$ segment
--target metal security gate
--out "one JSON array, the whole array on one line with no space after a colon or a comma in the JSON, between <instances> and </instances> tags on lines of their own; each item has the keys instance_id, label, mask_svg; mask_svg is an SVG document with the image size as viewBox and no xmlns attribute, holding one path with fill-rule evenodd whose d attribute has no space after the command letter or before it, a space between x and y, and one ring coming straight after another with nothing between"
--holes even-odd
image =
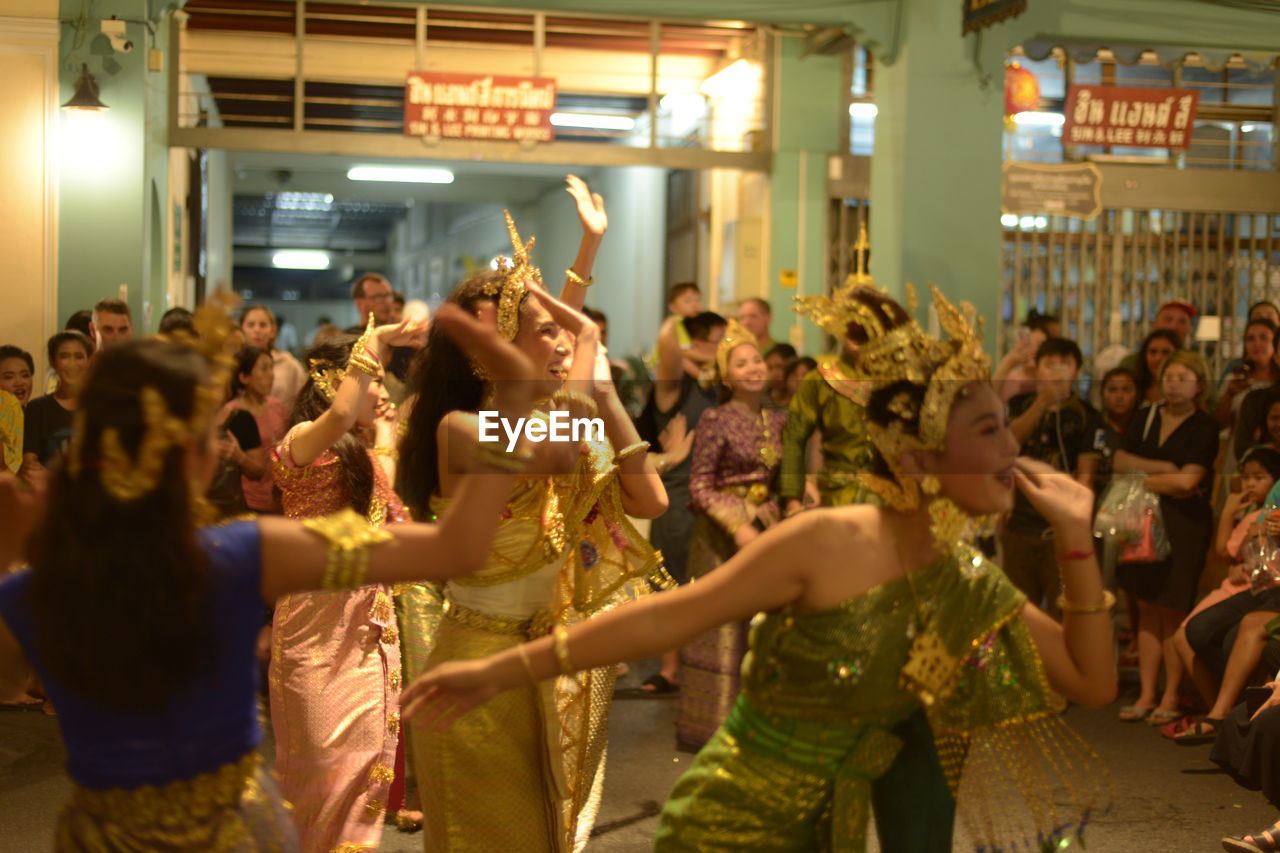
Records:
<instances>
[{"instance_id":1,"label":"metal security gate","mask_svg":"<svg viewBox=\"0 0 1280 853\"><path fill-rule=\"evenodd\" d=\"M1207 211L1106 208L1093 221L1060 216L1007 217L1003 238L1003 300L999 333L1000 352L1006 352L1019 324L1030 308L1061 316L1063 335L1079 342L1088 363L1107 346L1118 344L1134 349L1141 343L1160 304L1174 297L1192 302L1202 315L1193 346L1205 356L1214 375L1241 352L1244 320L1249 305L1259 300L1280 300L1280 215Z\"/></svg>"}]
</instances>

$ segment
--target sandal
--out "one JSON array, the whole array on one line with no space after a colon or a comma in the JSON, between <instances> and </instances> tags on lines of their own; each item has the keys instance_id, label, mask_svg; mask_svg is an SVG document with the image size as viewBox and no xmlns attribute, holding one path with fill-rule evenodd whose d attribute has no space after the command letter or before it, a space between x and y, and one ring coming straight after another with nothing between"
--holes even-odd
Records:
<instances>
[{"instance_id":1,"label":"sandal","mask_svg":"<svg viewBox=\"0 0 1280 853\"><path fill-rule=\"evenodd\" d=\"M1146 719L1152 712L1154 708L1144 708L1135 704L1131 704L1121 708L1117 717L1122 721L1127 722L1136 722Z\"/></svg>"},{"instance_id":2,"label":"sandal","mask_svg":"<svg viewBox=\"0 0 1280 853\"><path fill-rule=\"evenodd\" d=\"M1192 716L1185 716L1176 721L1160 726L1159 731L1162 736L1166 738L1172 739L1182 732L1184 732L1197 722L1196 718Z\"/></svg>"},{"instance_id":3,"label":"sandal","mask_svg":"<svg viewBox=\"0 0 1280 853\"><path fill-rule=\"evenodd\" d=\"M1221 839L1222 847L1229 853L1275 853L1280 850L1280 828L1274 825L1257 833L1238 836L1225 837Z\"/></svg>"},{"instance_id":4,"label":"sandal","mask_svg":"<svg viewBox=\"0 0 1280 853\"><path fill-rule=\"evenodd\" d=\"M1224 720L1205 717L1180 733L1174 736L1173 740L1180 745L1192 746L1213 743Z\"/></svg>"},{"instance_id":5,"label":"sandal","mask_svg":"<svg viewBox=\"0 0 1280 853\"><path fill-rule=\"evenodd\" d=\"M1172 711L1168 711L1156 708L1149 713L1146 718L1146 722L1152 726L1160 726L1180 719L1183 715L1180 711L1176 710Z\"/></svg>"}]
</instances>

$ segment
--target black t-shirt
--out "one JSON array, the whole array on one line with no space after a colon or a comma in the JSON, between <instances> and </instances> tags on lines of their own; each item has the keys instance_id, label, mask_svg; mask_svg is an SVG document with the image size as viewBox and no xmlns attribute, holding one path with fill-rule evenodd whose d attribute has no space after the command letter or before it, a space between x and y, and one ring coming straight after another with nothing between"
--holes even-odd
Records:
<instances>
[{"instance_id":1,"label":"black t-shirt","mask_svg":"<svg viewBox=\"0 0 1280 853\"><path fill-rule=\"evenodd\" d=\"M1100 414L1091 406L1075 394L1054 411L1046 410L1030 436L1022 443L1021 454L1048 464L1061 471L1074 474L1081 456L1100 454L1095 447L1095 439L1103 424ZM1048 524L1019 490L1015 494L1015 506L1008 522L1009 528L1023 533L1039 533L1048 528ZM1030 409L1035 400L1035 394L1027 393L1014 396L1008 403L1010 420L1015 419Z\"/></svg>"},{"instance_id":2,"label":"black t-shirt","mask_svg":"<svg viewBox=\"0 0 1280 853\"><path fill-rule=\"evenodd\" d=\"M23 454L35 454L40 464L48 468L65 450L70 443L73 431L73 412L62 407L52 395L45 395L32 400L25 409L24 422Z\"/></svg>"},{"instance_id":3,"label":"black t-shirt","mask_svg":"<svg viewBox=\"0 0 1280 853\"><path fill-rule=\"evenodd\" d=\"M252 414L242 409L236 408L231 411L223 425L236 439L242 451L248 451L262 447L261 436L255 419Z\"/></svg>"},{"instance_id":4,"label":"black t-shirt","mask_svg":"<svg viewBox=\"0 0 1280 853\"><path fill-rule=\"evenodd\" d=\"M1189 464L1198 465L1208 471L1194 494L1183 499L1162 494L1161 503L1190 509L1209 506L1208 496L1212 487L1214 466L1218 450L1220 428L1212 417L1199 409L1174 429L1162 446L1159 442L1163 407L1157 407L1153 417L1149 406L1145 406L1136 413L1123 439L1122 450L1146 458L1171 462L1180 468Z\"/></svg>"}]
</instances>

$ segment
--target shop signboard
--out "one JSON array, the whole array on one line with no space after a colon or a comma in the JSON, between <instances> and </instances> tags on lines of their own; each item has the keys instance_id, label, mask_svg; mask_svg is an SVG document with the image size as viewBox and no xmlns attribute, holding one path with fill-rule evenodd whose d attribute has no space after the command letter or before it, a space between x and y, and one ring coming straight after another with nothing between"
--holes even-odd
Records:
<instances>
[{"instance_id":1,"label":"shop signboard","mask_svg":"<svg viewBox=\"0 0 1280 853\"><path fill-rule=\"evenodd\" d=\"M1007 18L1014 17L1025 11L1027 7L1027 0L963 0L962 33L965 34L991 26Z\"/></svg>"},{"instance_id":2,"label":"shop signboard","mask_svg":"<svg viewBox=\"0 0 1280 853\"><path fill-rule=\"evenodd\" d=\"M453 139L523 142L551 142L555 136L551 118L556 102L556 83L554 78L410 71L407 78L405 96L404 131L407 135Z\"/></svg>"},{"instance_id":3,"label":"shop signboard","mask_svg":"<svg viewBox=\"0 0 1280 853\"><path fill-rule=\"evenodd\" d=\"M1185 149L1190 145L1198 101L1198 92L1192 89L1089 85L1074 85L1069 88L1064 110L1065 120L1062 139L1064 144L1116 145L1122 146Z\"/></svg>"},{"instance_id":4,"label":"shop signboard","mask_svg":"<svg viewBox=\"0 0 1280 853\"><path fill-rule=\"evenodd\" d=\"M1101 211L1101 196L1102 174L1094 163L1052 164L1005 162L1003 166L1002 195L1002 213L1022 216L1050 214L1092 219Z\"/></svg>"}]
</instances>

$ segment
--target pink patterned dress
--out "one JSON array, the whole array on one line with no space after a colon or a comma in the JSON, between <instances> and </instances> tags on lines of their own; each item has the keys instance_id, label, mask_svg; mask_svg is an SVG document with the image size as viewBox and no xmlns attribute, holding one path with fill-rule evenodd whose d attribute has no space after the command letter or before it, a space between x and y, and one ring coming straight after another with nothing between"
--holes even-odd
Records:
<instances>
[{"instance_id":1,"label":"pink patterned dress","mask_svg":"<svg viewBox=\"0 0 1280 853\"><path fill-rule=\"evenodd\" d=\"M283 796L291 803L303 853L375 850L379 844L389 790L392 783L399 730L400 644L390 589L381 585L369 585L350 591L296 593L280 598L275 607L269 681L271 716L276 743L276 768ZM281 491L284 513L293 519L329 514L350 505L338 460L329 450L306 467L293 464L290 442L303 424L296 425L272 453L273 476ZM409 517L374 459L375 483L370 518L379 523L401 522Z\"/></svg>"}]
</instances>

